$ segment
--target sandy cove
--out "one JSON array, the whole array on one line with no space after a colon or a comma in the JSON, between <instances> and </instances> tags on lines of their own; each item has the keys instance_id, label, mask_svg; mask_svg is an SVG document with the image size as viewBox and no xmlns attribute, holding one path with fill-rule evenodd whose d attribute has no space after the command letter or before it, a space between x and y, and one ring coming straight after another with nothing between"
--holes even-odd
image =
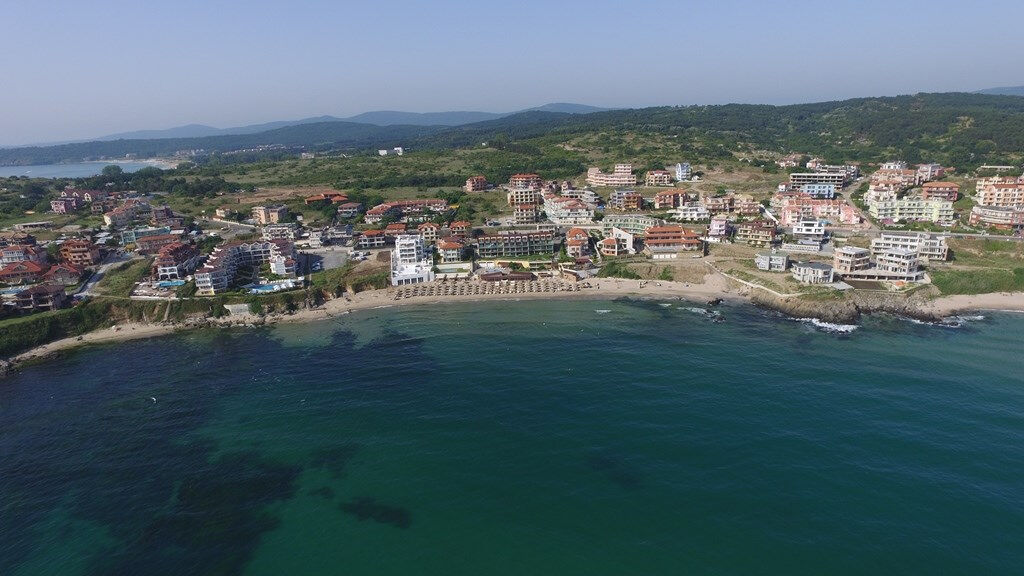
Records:
<instances>
[{"instance_id":1,"label":"sandy cove","mask_svg":"<svg viewBox=\"0 0 1024 576\"><path fill-rule=\"evenodd\" d=\"M700 303L720 298L732 301L748 301L750 288L739 285L718 274L710 274L699 284L652 280L641 281L612 278L589 279L580 291L542 292L511 294L485 294L465 296L430 296L394 299L394 289L366 291L353 296L333 299L318 308L301 310L289 315L275 314L262 317L248 316L170 324L126 323L45 344L9 358L10 367L85 345L117 342L159 336L193 328L216 325L227 326L255 326L323 320L362 310L456 302L552 300L612 300L617 298L666 299L688 300ZM948 296L929 301L924 311L940 316L947 316L974 310L1024 311L1024 293L996 293L992 294Z\"/></svg>"},{"instance_id":2,"label":"sandy cove","mask_svg":"<svg viewBox=\"0 0 1024 576\"><path fill-rule=\"evenodd\" d=\"M940 297L929 302L925 309L939 316L950 316L970 311L991 310L1024 312L1024 292L1008 293L1009 292L972 295L957 295Z\"/></svg>"},{"instance_id":3,"label":"sandy cove","mask_svg":"<svg viewBox=\"0 0 1024 576\"><path fill-rule=\"evenodd\" d=\"M148 323L125 323L44 344L9 358L11 367L84 345L108 343L160 336L197 327L220 326L254 326L306 322L328 319L357 311L395 307L447 303L489 301L566 300L607 300L624 297L688 299L699 302L718 298L739 300L743 299L724 277L714 275L707 277L704 284L695 284L649 280L645 281L605 278L588 280L590 286L579 291L543 292L515 294L484 294L468 296L443 296L394 299L394 289L373 290L330 300L320 307L312 309L303 309L290 314L274 314L263 317L249 316L212 319L172 324Z\"/></svg>"}]
</instances>

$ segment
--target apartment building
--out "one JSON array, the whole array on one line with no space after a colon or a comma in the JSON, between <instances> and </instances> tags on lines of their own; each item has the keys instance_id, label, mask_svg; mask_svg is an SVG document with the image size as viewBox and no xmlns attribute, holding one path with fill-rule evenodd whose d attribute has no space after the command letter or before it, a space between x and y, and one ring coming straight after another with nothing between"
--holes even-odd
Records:
<instances>
[{"instance_id":1,"label":"apartment building","mask_svg":"<svg viewBox=\"0 0 1024 576\"><path fill-rule=\"evenodd\" d=\"M488 182L484 176L479 175L471 177L465 182L464 189L467 193L478 192L487 190L489 186Z\"/></svg>"},{"instance_id":2,"label":"apartment building","mask_svg":"<svg viewBox=\"0 0 1024 576\"><path fill-rule=\"evenodd\" d=\"M603 232L607 237L613 228L617 228L628 233L642 236L647 229L654 226L664 225L665 221L642 214L609 214L601 221Z\"/></svg>"},{"instance_id":3,"label":"apartment building","mask_svg":"<svg viewBox=\"0 0 1024 576\"><path fill-rule=\"evenodd\" d=\"M871 254L876 256L894 249L914 251L920 261L925 262L947 260L949 250L945 236L931 234L924 232L891 232L883 231L878 238L873 239L871 243Z\"/></svg>"},{"instance_id":4,"label":"apartment building","mask_svg":"<svg viewBox=\"0 0 1024 576\"><path fill-rule=\"evenodd\" d=\"M619 256L636 254L636 242L635 235L619 228L614 227L604 233L608 236L598 243L598 248L602 255L607 256Z\"/></svg>"},{"instance_id":5,"label":"apartment building","mask_svg":"<svg viewBox=\"0 0 1024 576\"><path fill-rule=\"evenodd\" d=\"M956 202L959 197L959 185L953 182L936 181L932 182L926 182L922 185L921 192L921 198L925 200L937 199L940 200L946 200L950 202Z\"/></svg>"},{"instance_id":6,"label":"apartment building","mask_svg":"<svg viewBox=\"0 0 1024 576\"><path fill-rule=\"evenodd\" d=\"M548 230L529 232L507 231L500 231L494 234L480 236L477 240L477 253L480 258L513 258L527 256L533 254L551 254L555 251L557 244L553 231Z\"/></svg>"},{"instance_id":7,"label":"apartment building","mask_svg":"<svg viewBox=\"0 0 1024 576\"><path fill-rule=\"evenodd\" d=\"M919 179L922 182L927 182L932 180L936 180L945 176L946 170L942 165L933 163L929 164L923 164L918 166L916 171Z\"/></svg>"},{"instance_id":8,"label":"apartment building","mask_svg":"<svg viewBox=\"0 0 1024 576\"><path fill-rule=\"evenodd\" d=\"M437 242L437 249L442 262L447 263L459 262L463 260L466 250L465 244L453 239L442 239Z\"/></svg>"},{"instance_id":9,"label":"apartment building","mask_svg":"<svg viewBox=\"0 0 1024 576\"><path fill-rule=\"evenodd\" d=\"M135 244L136 251L141 254L155 254L164 246L177 242L182 238L177 234L158 234L138 238Z\"/></svg>"},{"instance_id":10,"label":"apartment building","mask_svg":"<svg viewBox=\"0 0 1024 576\"><path fill-rule=\"evenodd\" d=\"M431 243L436 242L439 236L440 226L433 222L426 222L421 224L417 227L417 231L426 243Z\"/></svg>"},{"instance_id":11,"label":"apartment building","mask_svg":"<svg viewBox=\"0 0 1024 576\"><path fill-rule=\"evenodd\" d=\"M197 289L197 294L207 296L226 291L236 280L237 274L244 269L251 269L254 278L257 268L266 263L270 265L270 272L277 275L294 277L296 271L297 255L293 244L286 240L270 240L250 242L231 242L215 247L203 267L196 271L195 278Z\"/></svg>"},{"instance_id":12,"label":"apartment building","mask_svg":"<svg viewBox=\"0 0 1024 576\"><path fill-rule=\"evenodd\" d=\"M643 209L644 201L642 195L633 190L614 190L609 197L608 206L613 209L625 211L639 211Z\"/></svg>"},{"instance_id":13,"label":"apartment building","mask_svg":"<svg viewBox=\"0 0 1024 576\"><path fill-rule=\"evenodd\" d=\"M367 230L362 233L357 241L356 247L366 249L385 247L388 239L384 230Z\"/></svg>"},{"instance_id":14,"label":"apartment building","mask_svg":"<svg viewBox=\"0 0 1024 576\"><path fill-rule=\"evenodd\" d=\"M64 307L67 301L67 295L63 286L47 284L41 284L19 292L15 297L15 307L19 310L28 312L35 311L43 311L56 310Z\"/></svg>"},{"instance_id":15,"label":"apartment building","mask_svg":"<svg viewBox=\"0 0 1024 576\"><path fill-rule=\"evenodd\" d=\"M711 218L709 224L707 234L709 238L720 240L727 238L731 233L731 224L726 216L721 215Z\"/></svg>"},{"instance_id":16,"label":"apartment building","mask_svg":"<svg viewBox=\"0 0 1024 576\"><path fill-rule=\"evenodd\" d=\"M58 214L66 214L77 210L80 206L78 200L75 198L59 198L51 201L50 203L51 211Z\"/></svg>"},{"instance_id":17,"label":"apartment building","mask_svg":"<svg viewBox=\"0 0 1024 576\"><path fill-rule=\"evenodd\" d=\"M517 225L525 225L534 224L539 221L540 212L537 204L531 203L527 203L523 204L518 204L514 206L513 213L514 223Z\"/></svg>"},{"instance_id":18,"label":"apartment building","mask_svg":"<svg viewBox=\"0 0 1024 576\"><path fill-rule=\"evenodd\" d=\"M871 254L869 250L862 248L851 246L844 246L835 250L833 257L833 267L836 273L843 275L868 269L871 264L870 258Z\"/></svg>"},{"instance_id":19,"label":"apartment building","mask_svg":"<svg viewBox=\"0 0 1024 576\"><path fill-rule=\"evenodd\" d=\"M974 206L969 217L969 224L976 226L983 225L1005 230L1020 229L1024 228L1024 206L1007 207L991 206Z\"/></svg>"},{"instance_id":20,"label":"apartment building","mask_svg":"<svg viewBox=\"0 0 1024 576\"><path fill-rule=\"evenodd\" d=\"M353 202L346 202L338 205L337 213L337 217L347 219L354 218L360 214L363 210L363 206L361 203Z\"/></svg>"},{"instance_id":21,"label":"apartment building","mask_svg":"<svg viewBox=\"0 0 1024 576\"><path fill-rule=\"evenodd\" d=\"M428 282L433 281L435 277L432 260L421 236L410 234L404 234L395 237L395 246L391 254L391 284L395 286Z\"/></svg>"},{"instance_id":22,"label":"apartment building","mask_svg":"<svg viewBox=\"0 0 1024 576\"><path fill-rule=\"evenodd\" d=\"M755 265L759 270L784 272L789 266L789 259L787 254L775 252L762 252L755 255Z\"/></svg>"},{"instance_id":23,"label":"apartment building","mask_svg":"<svg viewBox=\"0 0 1024 576\"><path fill-rule=\"evenodd\" d=\"M520 173L511 176L508 184L508 188L514 190L540 190L543 186L543 181L539 175L531 173Z\"/></svg>"},{"instance_id":24,"label":"apartment building","mask_svg":"<svg viewBox=\"0 0 1024 576\"><path fill-rule=\"evenodd\" d=\"M834 199L836 195L836 184L827 183L802 184L799 189L801 193L811 198L818 199Z\"/></svg>"},{"instance_id":25,"label":"apartment building","mask_svg":"<svg viewBox=\"0 0 1024 576\"><path fill-rule=\"evenodd\" d=\"M901 220L910 221L928 221L940 224L949 224L953 222L955 215L952 202L945 200L933 199L927 200L908 197L882 202L875 202L869 205L869 213L878 220L897 221Z\"/></svg>"},{"instance_id":26,"label":"apartment building","mask_svg":"<svg viewBox=\"0 0 1024 576\"><path fill-rule=\"evenodd\" d=\"M693 231L677 226L667 225L669 226L657 226L646 229L644 237L644 252L654 260L677 258L680 251L694 251L700 249L702 243L698 235Z\"/></svg>"},{"instance_id":27,"label":"apartment building","mask_svg":"<svg viewBox=\"0 0 1024 576\"><path fill-rule=\"evenodd\" d=\"M154 260L152 267L152 275L162 281L183 279L196 270L201 258L200 252L196 244L181 242L175 242L161 247Z\"/></svg>"},{"instance_id":28,"label":"apartment building","mask_svg":"<svg viewBox=\"0 0 1024 576\"><path fill-rule=\"evenodd\" d=\"M797 221L793 226L792 231L793 235L799 243L805 243L812 242L819 245L826 240L826 231L825 222L821 220L811 219Z\"/></svg>"},{"instance_id":29,"label":"apartment building","mask_svg":"<svg viewBox=\"0 0 1024 576\"><path fill-rule=\"evenodd\" d=\"M688 201L689 196L686 192L670 190L666 190L656 194L653 201L654 209L659 210L667 210L681 206Z\"/></svg>"},{"instance_id":30,"label":"apartment building","mask_svg":"<svg viewBox=\"0 0 1024 576\"><path fill-rule=\"evenodd\" d=\"M811 172L809 173L796 173L790 174L789 181L790 187L798 188L807 184L831 184L838 188L843 187L847 180L847 176L845 172Z\"/></svg>"},{"instance_id":31,"label":"apartment building","mask_svg":"<svg viewBox=\"0 0 1024 576\"><path fill-rule=\"evenodd\" d=\"M299 236L299 226L295 223L266 224L262 229L261 234L262 239L266 240L279 239L283 239L293 241Z\"/></svg>"},{"instance_id":32,"label":"apartment building","mask_svg":"<svg viewBox=\"0 0 1024 576\"><path fill-rule=\"evenodd\" d=\"M670 186L672 183L671 174L665 170L653 170L647 172L645 176L645 186Z\"/></svg>"},{"instance_id":33,"label":"apartment building","mask_svg":"<svg viewBox=\"0 0 1024 576\"><path fill-rule=\"evenodd\" d=\"M785 196L779 199L779 219L782 226L792 226L801 220L824 220L837 224L854 225L859 224L861 219L855 207L844 200L838 199L815 199L800 195L796 196Z\"/></svg>"},{"instance_id":34,"label":"apartment building","mask_svg":"<svg viewBox=\"0 0 1024 576\"><path fill-rule=\"evenodd\" d=\"M686 181L690 179L692 175L692 166L688 163L677 163L675 169L675 174L676 180L681 182Z\"/></svg>"},{"instance_id":35,"label":"apartment building","mask_svg":"<svg viewBox=\"0 0 1024 576\"><path fill-rule=\"evenodd\" d=\"M274 224L282 222L287 219L288 213L287 207L283 205L277 205L275 206L254 206L251 210L252 218L260 225Z\"/></svg>"},{"instance_id":36,"label":"apartment building","mask_svg":"<svg viewBox=\"0 0 1024 576\"><path fill-rule=\"evenodd\" d=\"M711 219L711 214L705 206L697 202L688 202L668 212L674 219L682 221L702 221Z\"/></svg>"},{"instance_id":37,"label":"apartment building","mask_svg":"<svg viewBox=\"0 0 1024 576\"><path fill-rule=\"evenodd\" d=\"M44 264L36 261L28 260L9 263L0 267L0 284L5 284L12 285L33 283L39 281L46 272L49 267Z\"/></svg>"},{"instance_id":38,"label":"apartment building","mask_svg":"<svg viewBox=\"0 0 1024 576\"><path fill-rule=\"evenodd\" d=\"M61 244L59 251L62 260L76 266L84 267L96 264L100 259L100 250L98 246L86 239L70 239Z\"/></svg>"},{"instance_id":39,"label":"apartment building","mask_svg":"<svg viewBox=\"0 0 1024 576\"><path fill-rule=\"evenodd\" d=\"M541 192L539 188L511 188L506 195L507 201L509 206L517 206L527 204L536 204L540 202L541 198Z\"/></svg>"},{"instance_id":40,"label":"apartment building","mask_svg":"<svg viewBox=\"0 0 1024 576\"><path fill-rule=\"evenodd\" d=\"M46 263L48 256L46 250L39 246L23 244L7 245L0 248L0 266L5 266L9 264L25 261L30 261L42 264Z\"/></svg>"},{"instance_id":41,"label":"apartment building","mask_svg":"<svg viewBox=\"0 0 1024 576\"><path fill-rule=\"evenodd\" d=\"M604 173L599 167L593 167L588 170L586 181L590 186L609 187L634 186L637 184L637 179L633 172L632 164L626 163L621 163L615 165L612 173Z\"/></svg>"},{"instance_id":42,"label":"apartment building","mask_svg":"<svg viewBox=\"0 0 1024 576\"><path fill-rule=\"evenodd\" d=\"M1018 183L993 183L985 186L978 190L975 199L978 205L1000 207L1024 206L1024 184Z\"/></svg>"},{"instance_id":43,"label":"apartment building","mask_svg":"<svg viewBox=\"0 0 1024 576\"><path fill-rule=\"evenodd\" d=\"M580 200L556 195L552 193L544 193L544 211L548 219L556 224L566 226L578 225L591 223L594 215L594 210L589 206Z\"/></svg>"},{"instance_id":44,"label":"apartment building","mask_svg":"<svg viewBox=\"0 0 1024 576\"><path fill-rule=\"evenodd\" d=\"M454 221L450 223L449 228L450 233L454 235L463 236L463 237L469 235L472 227L471 223L467 221L459 220L461 221Z\"/></svg>"},{"instance_id":45,"label":"apartment building","mask_svg":"<svg viewBox=\"0 0 1024 576\"><path fill-rule=\"evenodd\" d=\"M776 241L778 232L775 224L764 220L741 223L736 228L736 241L755 246L768 246Z\"/></svg>"},{"instance_id":46,"label":"apartment building","mask_svg":"<svg viewBox=\"0 0 1024 576\"><path fill-rule=\"evenodd\" d=\"M820 262L794 262L791 267L792 277L800 283L809 284L828 284L834 282L834 271L832 266L828 264Z\"/></svg>"},{"instance_id":47,"label":"apartment building","mask_svg":"<svg viewBox=\"0 0 1024 576\"><path fill-rule=\"evenodd\" d=\"M591 208L595 208L603 202L600 196L593 191L588 189L581 189L567 188L563 187L561 193L561 197L579 200Z\"/></svg>"}]
</instances>

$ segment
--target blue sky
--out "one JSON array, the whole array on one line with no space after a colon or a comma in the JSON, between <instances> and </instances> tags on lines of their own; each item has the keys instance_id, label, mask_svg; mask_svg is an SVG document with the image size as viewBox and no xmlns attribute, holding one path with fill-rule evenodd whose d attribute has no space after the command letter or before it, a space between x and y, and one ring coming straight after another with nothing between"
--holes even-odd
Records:
<instances>
[{"instance_id":1,"label":"blue sky","mask_svg":"<svg viewBox=\"0 0 1024 576\"><path fill-rule=\"evenodd\" d=\"M183 0L162 4L133 1L51 2L41 1L0 3L0 21L6 24L0 38L0 145L91 137L122 131L200 123L221 127L326 114L341 116L382 109L418 111L465 110L507 111L558 101L617 107L738 102L786 103L1024 84L1024 2L1007 0L967 3L946 1L752 2L696 0L604 1L344 1L309 0L232 2Z\"/></svg>"}]
</instances>

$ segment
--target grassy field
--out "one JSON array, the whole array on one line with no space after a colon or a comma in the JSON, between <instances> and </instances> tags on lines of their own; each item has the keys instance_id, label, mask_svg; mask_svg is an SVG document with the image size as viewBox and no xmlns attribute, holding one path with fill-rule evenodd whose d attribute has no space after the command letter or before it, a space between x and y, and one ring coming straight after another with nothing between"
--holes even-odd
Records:
<instances>
[{"instance_id":1,"label":"grassy field","mask_svg":"<svg viewBox=\"0 0 1024 576\"><path fill-rule=\"evenodd\" d=\"M109 270L99 282L96 290L108 296L129 297L135 284L140 281L149 274L151 261L148 259L126 262Z\"/></svg>"},{"instance_id":2,"label":"grassy field","mask_svg":"<svg viewBox=\"0 0 1024 576\"><path fill-rule=\"evenodd\" d=\"M1019 292L1024 291L1024 266L1013 270L995 269L947 270L936 270L931 273L932 284L945 295L997 293L998 292Z\"/></svg>"}]
</instances>

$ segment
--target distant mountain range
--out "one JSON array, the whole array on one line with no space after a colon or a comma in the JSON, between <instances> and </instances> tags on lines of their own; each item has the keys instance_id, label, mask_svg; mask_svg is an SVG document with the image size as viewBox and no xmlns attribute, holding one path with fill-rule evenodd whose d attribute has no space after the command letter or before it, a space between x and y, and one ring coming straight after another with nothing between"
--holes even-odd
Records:
<instances>
[{"instance_id":1,"label":"distant mountain range","mask_svg":"<svg viewBox=\"0 0 1024 576\"><path fill-rule=\"evenodd\" d=\"M1009 87L997 87L980 90L976 92L980 94L999 95L1024 96L1024 86L1013 86Z\"/></svg>"},{"instance_id":2,"label":"distant mountain range","mask_svg":"<svg viewBox=\"0 0 1024 576\"><path fill-rule=\"evenodd\" d=\"M329 122L345 122L383 126L405 125L410 126L457 126L501 118L522 112L537 111L582 114L604 111L609 109L580 104L566 103L553 103L516 112L498 113L471 111L456 111L420 113L397 111L372 111L345 118L330 116L322 116L289 121L279 121L228 128L220 128L199 124L193 124L161 130L141 130L108 135L95 139L99 141L163 139L254 134L291 126Z\"/></svg>"},{"instance_id":3,"label":"distant mountain range","mask_svg":"<svg viewBox=\"0 0 1024 576\"><path fill-rule=\"evenodd\" d=\"M876 162L897 157L912 162L934 161L960 168L985 163L1016 164L1024 147L1024 98L1017 96L961 93L907 95L781 106L732 104L708 106L673 106L580 113L577 106L554 105L455 126L437 125L438 116L383 112L363 116L381 124L318 118L267 130L276 123L243 128L254 132L187 137L107 140L56 145L0 149L0 165L29 165L120 158L130 154L143 158L165 156L180 150L202 149L212 154L231 152L230 161L242 162L278 158L295 158L299 151L361 153L400 146L409 150L442 149L476 146L486 142L531 159L529 166L542 171L546 162L563 162L564 158L545 158L531 139L553 136L570 140L577 135L625 131L676 136L692 158L728 159L752 150L803 151L842 161ZM429 124L421 125L408 123L418 119ZM393 120L407 123L384 125Z\"/></svg>"}]
</instances>

